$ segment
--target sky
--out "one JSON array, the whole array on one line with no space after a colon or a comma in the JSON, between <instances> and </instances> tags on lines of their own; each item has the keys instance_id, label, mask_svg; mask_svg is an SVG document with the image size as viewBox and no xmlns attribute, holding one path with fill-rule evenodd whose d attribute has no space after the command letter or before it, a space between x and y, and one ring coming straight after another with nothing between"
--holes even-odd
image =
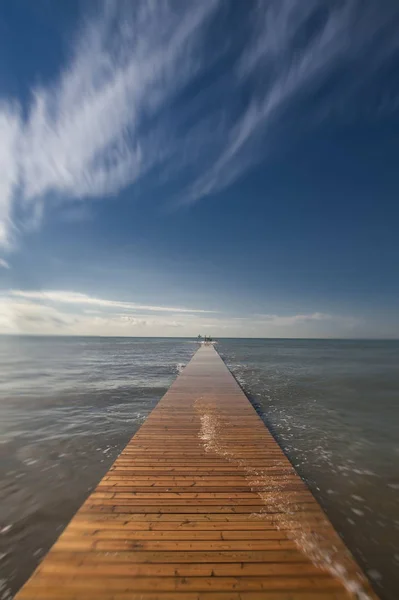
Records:
<instances>
[{"instance_id":1,"label":"sky","mask_svg":"<svg viewBox=\"0 0 399 600\"><path fill-rule=\"evenodd\" d=\"M4 0L0 5L0 334L168 336L351 338L399 338L399 203L399 36L399 3L395 0L154 0L118 1L64 0Z\"/></svg>"}]
</instances>

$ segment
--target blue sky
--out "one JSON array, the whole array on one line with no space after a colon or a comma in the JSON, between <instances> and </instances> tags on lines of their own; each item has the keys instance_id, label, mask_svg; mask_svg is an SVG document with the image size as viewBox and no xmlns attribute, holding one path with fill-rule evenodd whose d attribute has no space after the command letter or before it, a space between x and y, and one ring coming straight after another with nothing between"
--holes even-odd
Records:
<instances>
[{"instance_id":1,"label":"blue sky","mask_svg":"<svg viewBox=\"0 0 399 600\"><path fill-rule=\"evenodd\" d=\"M244 3L231 0L106 2L59 0L5 0L0 8L0 333L124 335L185 335L301 337L399 337L398 225L399 156L399 6L396 0L250 0Z\"/></svg>"}]
</instances>

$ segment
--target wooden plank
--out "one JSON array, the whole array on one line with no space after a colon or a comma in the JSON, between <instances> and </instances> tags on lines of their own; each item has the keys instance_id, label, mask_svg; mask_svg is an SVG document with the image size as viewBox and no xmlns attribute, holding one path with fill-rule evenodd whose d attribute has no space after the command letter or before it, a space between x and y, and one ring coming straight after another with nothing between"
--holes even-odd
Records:
<instances>
[{"instance_id":1,"label":"wooden plank","mask_svg":"<svg viewBox=\"0 0 399 600\"><path fill-rule=\"evenodd\" d=\"M216 564L202 563L148 564L111 563L107 564L85 563L79 568L80 576L123 577L129 576L142 577L188 577L193 576L200 577L220 577L233 576L239 571L247 577L252 576L270 577L275 575L282 576L305 576L324 577L329 575L321 573L319 568L311 564L293 563L220 563ZM74 573L76 568L76 561L45 561L40 570L41 575L54 576L62 575L68 576Z\"/></svg>"},{"instance_id":2,"label":"wooden plank","mask_svg":"<svg viewBox=\"0 0 399 600\"><path fill-rule=\"evenodd\" d=\"M85 600L96 600L100 598L103 600L347 600L354 597L344 592L312 590L291 592L281 591L239 592L235 591L223 592L189 592L185 591L161 592L160 591L150 592L141 591L135 592L128 591L119 592L102 590L99 597L99 590L88 590L80 591L76 589L74 593L69 588L65 589L60 586L55 586L46 588L36 589L32 588L23 590L20 597L26 600L79 600L84 597Z\"/></svg>"},{"instance_id":3,"label":"wooden plank","mask_svg":"<svg viewBox=\"0 0 399 600\"><path fill-rule=\"evenodd\" d=\"M109 577L80 575L72 577L59 575L55 578L41 571L41 577L32 577L31 588L42 589L47 584L51 585L68 586L71 590L84 594L86 590L96 590L101 595L102 591L121 591L128 592L147 591L151 592L156 591L224 591L235 590L240 591L263 590L293 590L297 591L313 589L324 590L340 590L340 582L330 577L314 577L308 576L298 577L294 575L289 577L282 577L277 574L272 577L256 576L249 577L242 575L235 577L198 577L194 576L184 577L130 577Z\"/></svg>"},{"instance_id":4,"label":"wooden plank","mask_svg":"<svg viewBox=\"0 0 399 600\"><path fill-rule=\"evenodd\" d=\"M323 600L376 597L369 584L305 484L299 477L212 346L202 346L179 376L76 515L16 598L20 600L46 599L84 600Z\"/></svg>"}]
</instances>

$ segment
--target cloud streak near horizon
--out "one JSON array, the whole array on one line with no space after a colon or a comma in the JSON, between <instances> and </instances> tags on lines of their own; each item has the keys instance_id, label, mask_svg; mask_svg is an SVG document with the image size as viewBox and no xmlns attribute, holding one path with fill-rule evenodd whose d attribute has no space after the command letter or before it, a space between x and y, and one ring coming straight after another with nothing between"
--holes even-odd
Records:
<instances>
[{"instance_id":1,"label":"cloud streak near horizon","mask_svg":"<svg viewBox=\"0 0 399 600\"><path fill-rule=\"evenodd\" d=\"M24 333L58 335L83 335L162 336L195 337L200 333L212 332L215 336L231 337L252 335L256 337L285 336L307 337L312 330L316 336L322 331L340 331L341 335L351 334L357 323L356 319L320 312L305 314L283 315L270 314L241 316L200 309L194 309L146 305L94 297L79 292L47 290L8 290L0 294L0 334L8 333L13 334Z\"/></svg>"},{"instance_id":2,"label":"cloud streak near horizon","mask_svg":"<svg viewBox=\"0 0 399 600\"><path fill-rule=\"evenodd\" d=\"M179 204L190 204L229 186L248 170L269 155L284 136L284 128L289 119L298 114L308 127L340 110L343 98L351 98L359 89L363 92L382 64L386 64L398 53L399 39L395 34L399 11L393 4L381 10L373 2L347 1L286 0L252 1L242 13L241 24L247 40L233 56L229 55L236 32L225 27L225 36L211 36L212 27L220 27L231 4L222 0L186 3L168 2L104 3L96 16L89 16L69 51L69 57L54 81L33 88L25 111L16 97L0 97L0 247L11 250L22 230L40 226L48 204L54 207L82 199L112 198L123 189L151 173L152 186L171 184ZM363 94L363 106L376 116L383 110L397 110L397 98L371 98ZM199 84L200 79L229 56L229 70L220 69L208 85ZM338 76L342 83L339 96L327 83ZM190 86L196 89L182 102L178 99Z\"/></svg>"},{"instance_id":3,"label":"cloud streak near horizon","mask_svg":"<svg viewBox=\"0 0 399 600\"><path fill-rule=\"evenodd\" d=\"M217 311L198 309L193 309L178 307L143 305L130 302L104 299L98 298L81 293L68 291L50 290L39 291L21 290L11 290L10 295L16 297L47 302L66 304L81 305L81 306L88 305L114 309L116 308L131 311L136 311L141 310L153 312L190 313L213 313Z\"/></svg>"}]
</instances>

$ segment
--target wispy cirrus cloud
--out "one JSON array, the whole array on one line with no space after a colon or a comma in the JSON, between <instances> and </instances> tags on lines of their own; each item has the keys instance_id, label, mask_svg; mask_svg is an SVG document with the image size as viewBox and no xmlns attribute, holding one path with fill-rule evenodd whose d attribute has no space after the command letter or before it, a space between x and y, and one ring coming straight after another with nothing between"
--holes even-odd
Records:
<instances>
[{"instance_id":1,"label":"wispy cirrus cloud","mask_svg":"<svg viewBox=\"0 0 399 600\"><path fill-rule=\"evenodd\" d=\"M251 15L251 35L235 69L237 87L252 90L247 104L226 132L215 161L193 184L186 197L186 202L194 202L229 185L249 169L269 156L281 139L287 137L287 120L292 134L298 126L298 120L303 120L305 130L313 126L321 119L326 119L333 113L347 119L345 112L351 112L354 120L362 111L376 115L381 111L398 109L398 91L388 100L384 93L384 86L380 87L378 97L372 98L364 91L377 74L380 67L398 56L399 39L396 33L399 22L399 7L394 3L383 6L359 0L340 1L300 0L258 0ZM353 104L353 97L362 90L357 103Z\"/></svg>"},{"instance_id":2,"label":"wispy cirrus cloud","mask_svg":"<svg viewBox=\"0 0 399 600\"><path fill-rule=\"evenodd\" d=\"M18 226L39 223L46 202L64 200L112 195L144 174L156 163L162 161L165 151L161 145L163 127L150 122L158 110L174 96L199 67L198 38L202 27L216 6L216 0L207 0L178 11L173 2L98 3L95 8L99 16L89 18L71 51L69 60L54 83L33 90L25 119L16 99L4 99L0 106L0 172L0 246L10 246ZM22 213L23 219L15 219L16 212Z\"/></svg>"},{"instance_id":3,"label":"wispy cirrus cloud","mask_svg":"<svg viewBox=\"0 0 399 600\"><path fill-rule=\"evenodd\" d=\"M48 204L112 196L151 172L151 185L160 187L172 181L181 203L192 203L226 187L273 151L275 146L288 137L287 130L302 119L306 129L335 111L339 113L343 100L362 90L360 106L368 105L376 114L381 106L388 110L397 109L397 94L387 102L383 86L373 86L380 91L378 98L371 98L366 89L381 65L386 65L398 52L399 6L394 2L381 4L368 0L252 0L244 4L210 0L192 2L136 0L138 2L96 3L96 14L90 15L69 50L69 57L54 81L32 88L29 103L23 111L17 98L3 97L0 102L0 247L12 246L15 236L25 227L39 224ZM226 17L229 11L242 11L231 27ZM207 83L199 78L205 74ZM225 62L217 64L220 56Z\"/></svg>"}]
</instances>

